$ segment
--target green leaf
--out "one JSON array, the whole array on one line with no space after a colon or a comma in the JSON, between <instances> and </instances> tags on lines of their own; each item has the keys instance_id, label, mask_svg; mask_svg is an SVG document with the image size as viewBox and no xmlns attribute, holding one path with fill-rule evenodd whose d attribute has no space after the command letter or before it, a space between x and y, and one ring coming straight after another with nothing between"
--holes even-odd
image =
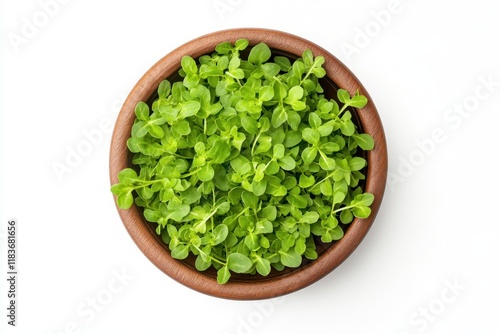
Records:
<instances>
[{"instance_id":1,"label":"green leaf","mask_svg":"<svg viewBox=\"0 0 500 334\"><path fill-rule=\"evenodd\" d=\"M308 176L304 174L301 174L299 178L299 186L302 188L308 188L314 185L315 183L315 179L313 175L310 175Z\"/></svg>"},{"instance_id":2,"label":"green leaf","mask_svg":"<svg viewBox=\"0 0 500 334\"><path fill-rule=\"evenodd\" d=\"M224 242L228 235L229 231L228 227L224 224L220 224L215 228L213 232L214 234L214 241L213 245L217 245L222 243L223 242Z\"/></svg>"},{"instance_id":3,"label":"green leaf","mask_svg":"<svg viewBox=\"0 0 500 334\"><path fill-rule=\"evenodd\" d=\"M250 172L252 168L248 159L241 155L239 155L230 161L230 164L234 171L241 175L244 175Z\"/></svg>"},{"instance_id":4,"label":"green leaf","mask_svg":"<svg viewBox=\"0 0 500 334\"><path fill-rule=\"evenodd\" d=\"M150 222L157 222L161 216L161 213L158 211L150 209L145 209L144 212L144 217Z\"/></svg>"},{"instance_id":5,"label":"green leaf","mask_svg":"<svg viewBox=\"0 0 500 334\"><path fill-rule=\"evenodd\" d=\"M326 157L322 155L319 160L320 167L324 170L329 171L334 169L336 164L335 160L332 158Z\"/></svg>"},{"instance_id":6,"label":"green leaf","mask_svg":"<svg viewBox=\"0 0 500 334\"><path fill-rule=\"evenodd\" d=\"M327 180L320 184L320 190L323 195L329 197L331 197L333 193L333 188L330 179L327 179ZM335 198L334 199L335 201Z\"/></svg>"},{"instance_id":7,"label":"green leaf","mask_svg":"<svg viewBox=\"0 0 500 334\"><path fill-rule=\"evenodd\" d=\"M255 251L259 249L260 247L259 239L258 235L251 233L247 235L244 240L245 244L251 251Z\"/></svg>"},{"instance_id":8,"label":"green leaf","mask_svg":"<svg viewBox=\"0 0 500 334\"><path fill-rule=\"evenodd\" d=\"M271 268L270 261L266 259L259 256L255 256L254 259L255 266L258 273L263 276L267 276L271 272Z\"/></svg>"},{"instance_id":9,"label":"green leaf","mask_svg":"<svg viewBox=\"0 0 500 334\"><path fill-rule=\"evenodd\" d=\"M188 205L196 203L200 200L201 196L201 194L193 187L191 187L186 190L180 193L184 204L188 204Z\"/></svg>"},{"instance_id":10,"label":"green leaf","mask_svg":"<svg viewBox=\"0 0 500 334\"><path fill-rule=\"evenodd\" d=\"M158 94L160 98L167 98L171 91L171 83L167 80L163 80L160 84L157 90Z\"/></svg>"},{"instance_id":11,"label":"green leaf","mask_svg":"<svg viewBox=\"0 0 500 334\"><path fill-rule=\"evenodd\" d=\"M218 284L226 284L229 280L231 275L230 273L227 265L223 265L217 272L217 280Z\"/></svg>"},{"instance_id":12,"label":"green leaf","mask_svg":"<svg viewBox=\"0 0 500 334\"><path fill-rule=\"evenodd\" d=\"M285 186L286 189L291 190L293 189L293 192L297 194L301 193L300 192L300 190L297 186L296 188L297 182L297 181L295 177L293 176L288 176L283 180L282 181L282 185Z\"/></svg>"},{"instance_id":13,"label":"green leaf","mask_svg":"<svg viewBox=\"0 0 500 334\"><path fill-rule=\"evenodd\" d=\"M201 106L200 102L196 101L186 101L182 106L179 115L182 118L186 118L192 116L193 116L200 110ZM189 122L188 125L189 127Z\"/></svg>"},{"instance_id":14,"label":"green leaf","mask_svg":"<svg viewBox=\"0 0 500 334\"><path fill-rule=\"evenodd\" d=\"M333 190L333 198L332 200L334 204L340 203L345 199L346 195L346 193L342 191L337 191Z\"/></svg>"},{"instance_id":15,"label":"green leaf","mask_svg":"<svg viewBox=\"0 0 500 334\"><path fill-rule=\"evenodd\" d=\"M252 193L247 191L243 191L241 195L242 199L243 202L246 207L251 207L249 208L257 209L258 204L259 200L259 197Z\"/></svg>"},{"instance_id":16,"label":"green leaf","mask_svg":"<svg viewBox=\"0 0 500 334\"><path fill-rule=\"evenodd\" d=\"M278 65L279 65L282 71L287 72L289 71L292 65L289 58L282 56L277 56L275 57L274 58L274 62Z\"/></svg>"},{"instance_id":17,"label":"green leaf","mask_svg":"<svg viewBox=\"0 0 500 334\"><path fill-rule=\"evenodd\" d=\"M269 47L264 43L260 43L256 45L250 50L250 52L248 57L248 61L254 64L259 65L266 62L271 56L271 51Z\"/></svg>"},{"instance_id":18,"label":"green leaf","mask_svg":"<svg viewBox=\"0 0 500 334\"><path fill-rule=\"evenodd\" d=\"M287 121L288 117L288 116L285 109L281 106L279 106L275 108L272 114L271 123L274 128L277 128L285 122Z\"/></svg>"},{"instance_id":19,"label":"green leaf","mask_svg":"<svg viewBox=\"0 0 500 334\"><path fill-rule=\"evenodd\" d=\"M269 221L271 222L277 219L277 211L276 206L267 206L260 211L261 216L265 218ZM266 233L271 233L269 232L263 232Z\"/></svg>"},{"instance_id":20,"label":"green leaf","mask_svg":"<svg viewBox=\"0 0 500 334\"><path fill-rule=\"evenodd\" d=\"M229 54L233 49L233 47L231 43L229 42L222 42L224 43L219 43L215 48L216 52L217 52L220 54Z\"/></svg>"},{"instance_id":21,"label":"green leaf","mask_svg":"<svg viewBox=\"0 0 500 334\"><path fill-rule=\"evenodd\" d=\"M198 69L196 63L193 58L192 58L189 56L183 56L181 60L181 66L185 73L189 75L189 74L194 75L198 73Z\"/></svg>"},{"instance_id":22,"label":"green leaf","mask_svg":"<svg viewBox=\"0 0 500 334\"><path fill-rule=\"evenodd\" d=\"M371 208L366 206L358 206L360 207L353 208L352 212L355 217L359 218L364 219L369 217L371 213Z\"/></svg>"},{"instance_id":23,"label":"green leaf","mask_svg":"<svg viewBox=\"0 0 500 334\"><path fill-rule=\"evenodd\" d=\"M255 234L263 234L272 233L273 231L273 223L272 225L271 221L265 220L261 220L256 223L255 231Z\"/></svg>"},{"instance_id":24,"label":"green leaf","mask_svg":"<svg viewBox=\"0 0 500 334\"><path fill-rule=\"evenodd\" d=\"M249 44L249 41L246 39L237 39L235 43L235 48L240 51L242 51L246 49Z\"/></svg>"},{"instance_id":25,"label":"green leaf","mask_svg":"<svg viewBox=\"0 0 500 334\"><path fill-rule=\"evenodd\" d=\"M313 66L314 61L314 57L312 51L308 49L307 49L303 52L302 57L305 67L307 67L308 68Z\"/></svg>"},{"instance_id":26,"label":"green leaf","mask_svg":"<svg viewBox=\"0 0 500 334\"><path fill-rule=\"evenodd\" d=\"M305 253L306 249L306 245L305 238L301 236L296 241L294 246L294 250L299 254L301 255ZM308 226L310 225L305 225Z\"/></svg>"},{"instance_id":27,"label":"green leaf","mask_svg":"<svg viewBox=\"0 0 500 334\"><path fill-rule=\"evenodd\" d=\"M266 190L267 186L267 180L263 179L264 180L257 181L254 179L252 183L252 189L253 193L257 196L260 196L264 194Z\"/></svg>"},{"instance_id":28,"label":"green leaf","mask_svg":"<svg viewBox=\"0 0 500 334\"><path fill-rule=\"evenodd\" d=\"M267 167L264 163L257 165L257 169L256 167L255 172L254 180L255 182L259 182L263 179L265 175L265 171Z\"/></svg>"},{"instance_id":29,"label":"green leaf","mask_svg":"<svg viewBox=\"0 0 500 334\"><path fill-rule=\"evenodd\" d=\"M171 253L172 258L180 260L186 259L188 257L189 253L189 246L188 244L182 245L183 244L179 245L172 250Z\"/></svg>"},{"instance_id":30,"label":"green leaf","mask_svg":"<svg viewBox=\"0 0 500 334\"><path fill-rule=\"evenodd\" d=\"M351 171L357 171L363 169L366 165L366 160L360 157L353 157L353 158L349 160L349 166Z\"/></svg>"},{"instance_id":31,"label":"green leaf","mask_svg":"<svg viewBox=\"0 0 500 334\"><path fill-rule=\"evenodd\" d=\"M296 131L298 130L302 120L301 119L301 115L300 117L299 113L294 110L287 110L288 123L293 130ZM302 110L303 108L301 107L297 110Z\"/></svg>"},{"instance_id":32,"label":"green leaf","mask_svg":"<svg viewBox=\"0 0 500 334\"><path fill-rule=\"evenodd\" d=\"M299 144L302 140L302 136L300 132L298 131L291 130L291 131L286 132L286 136L283 144L286 148L290 148L295 146Z\"/></svg>"},{"instance_id":33,"label":"green leaf","mask_svg":"<svg viewBox=\"0 0 500 334\"><path fill-rule=\"evenodd\" d=\"M275 197L285 196L287 193L287 189L283 186L281 184L281 180L276 177L267 177L268 182L266 190L266 193L271 195Z\"/></svg>"},{"instance_id":34,"label":"green leaf","mask_svg":"<svg viewBox=\"0 0 500 334\"><path fill-rule=\"evenodd\" d=\"M360 205L365 206L369 206L373 203L374 199L374 195L370 193L364 193L362 194L356 195L351 203L351 205L356 205L356 206Z\"/></svg>"},{"instance_id":35,"label":"green leaf","mask_svg":"<svg viewBox=\"0 0 500 334\"><path fill-rule=\"evenodd\" d=\"M310 165L314 161L316 157L318 152L317 148L313 147L308 147L304 149L301 155L303 161L306 165Z\"/></svg>"},{"instance_id":36,"label":"green leaf","mask_svg":"<svg viewBox=\"0 0 500 334\"><path fill-rule=\"evenodd\" d=\"M208 269L212 264L211 260L210 258L206 259L202 255L198 255L196 258L195 263L195 268L199 271L204 271Z\"/></svg>"},{"instance_id":37,"label":"green leaf","mask_svg":"<svg viewBox=\"0 0 500 334\"><path fill-rule=\"evenodd\" d=\"M317 129L320 134L321 137L325 137L330 135L331 134L333 130L333 126L329 123L325 123L325 124L320 125Z\"/></svg>"},{"instance_id":38,"label":"green leaf","mask_svg":"<svg viewBox=\"0 0 500 334\"><path fill-rule=\"evenodd\" d=\"M297 101L301 99L304 95L304 91L302 87L298 86L295 86L291 88L290 89L288 92L288 96L289 100L293 101Z\"/></svg>"},{"instance_id":39,"label":"green leaf","mask_svg":"<svg viewBox=\"0 0 500 334\"><path fill-rule=\"evenodd\" d=\"M269 239L264 236L261 236L259 242L260 240L260 246L265 249L269 249L270 247L270 243Z\"/></svg>"},{"instance_id":40,"label":"green leaf","mask_svg":"<svg viewBox=\"0 0 500 334\"><path fill-rule=\"evenodd\" d=\"M292 65L292 72L295 77L300 78L302 77L306 70L305 66L303 62L299 60L296 60Z\"/></svg>"},{"instance_id":41,"label":"green leaf","mask_svg":"<svg viewBox=\"0 0 500 334\"><path fill-rule=\"evenodd\" d=\"M374 147L374 141L372 137L370 135L366 134L353 134L352 137L359 146L360 147L364 150L372 150Z\"/></svg>"},{"instance_id":42,"label":"green leaf","mask_svg":"<svg viewBox=\"0 0 500 334\"><path fill-rule=\"evenodd\" d=\"M301 111L305 110L307 106L304 101L300 101L296 100L295 101L291 101L290 105L291 105L293 110L296 111Z\"/></svg>"},{"instance_id":43,"label":"green leaf","mask_svg":"<svg viewBox=\"0 0 500 334\"><path fill-rule=\"evenodd\" d=\"M216 209L217 214L222 215L226 214L230 209L231 207L229 202L227 202L225 197L223 197L218 200L216 204L217 210ZM221 202L222 201L224 202Z\"/></svg>"},{"instance_id":44,"label":"green leaf","mask_svg":"<svg viewBox=\"0 0 500 334\"><path fill-rule=\"evenodd\" d=\"M199 69L199 74L201 78L206 79L208 78L210 80L211 77L218 77L223 75L223 70L220 69L217 65L213 63L208 63L210 64L202 64Z\"/></svg>"},{"instance_id":45,"label":"green leaf","mask_svg":"<svg viewBox=\"0 0 500 334\"><path fill-rule=\"evenodd\" d=\"M227 267L232 271L238 273L244 273L248 271L249 271L252 266L252 261L246 256L240 253L232 253L228 255L227 260Z\"/></svg>"},{"instance_id":46,"label":"green leaf","mask_svg":"<svg viewBox=\"0 0 500 334\"><path fill-rule=\"evenodd\" d=\"M342 179L334 183L333 188L334 195L333 201L334 199L334 203L340 203L346 198L348 191L348 185L346 179Z\"/></svg>"},{"instance_id":47,"label":"green leaf","mask_svg":"<svg viewBox=\"0 0 500 334\"><path fill-rule=\"evenodd\" d=\"M132 126L132 136L134 137L141 138L148 134L150 127L150 123L149 123L145 121L139 121Z\"/></svg>"},{"instance_id":48,"label":"green leaf","mask_svg":"<svg viewBox=\"0 0 500 334\"><path fill-rule=\"evenodd\" d=\"M344 235L344 233L342 229L338 224L333 230L329 231L329 233L331 236L333 240L340 240Z\"/></svg>"},{"instance_id":49,"label":"green leaf","mask_svg":"<svg viewBox=\"0 0 500 334\"><path fill-rule=\"evenodd\" d=\"M217 140L211 148L207 153L207 156L211 158L212 159L214 163L221 163L225 162L228 157L229 157L231 152L231 148L227 142L221 140Z\"/></svg>"},{"instance_id":50,"label":"green leaf","mask_svg":"<svg viewBox=\"0 0 500 334\"><path fill-rule=\"evenodd\" d=\"M340 214L340 219L342 223L347 224L351 223L354 217L352 212L349 210L343 210Z\"/></svg>"},{"instance_id":51,"label":"green leaf","mask_svg":"<svg viewBox=\"0 0 500 334\"><path fill-rule=\"evenodd\" d=\"M260 88L259 93L259 100L262 101L270 101L274 96L274 89L270 86L264 86Z\"/></svg>"},{"instance_id":52,"label":"green leaf","mask_svg":"<svg viewBox=\"0 0 500 334\"><path fill-rule=\"evenodd\" d=\"M306 252L305 250L304 255L307 259L312 260L316 260L318 257L318 255L315 249L311 248L306 248Z\"/></svg>"},{"instance_id":53,"label":"green leaf","mask_svg":"<svg viewBox=\"0 0 500 334\"><path fill-rule=\"evenodd\" d=\"M353 122L350 119L348 120L343 121L340 127L342 134L344 134L346 136L351 136L354 134L355 130L355 126Z\"/></svg>"},{"instance_id":54,"label":"green leaf","mask_svg":"<svg viewBox=\"0 0 500 334\"><path fill-rule=\"evenodd\" d=\"M203 182L209 181L213 179L215 172L211 165L209 164L207 164L203 166L197 174L199 179Z\"/></svg>"},{"instance_id":55,"label":"green leaf","mask_svg":"<svg viewBox=\"0 0 500 334\"><path fill-rule=\"evenodd\" d=\"M283 170L290 171L294 169L296 165L296 163L294 159L290 156L288 155L278 160L279 165Z\"/></svg>"},{"instance_id":56,"label":"green leaf","mask_svg":"<svg viewBox=\"0 0 500 334\"><path fill-rule=\"evenodd\" d=\"M120 183L124 185L132 185L134 181L138 180L138 176L135 170L131 168L125 168L119 172L117 176Z\"/></svg>"},{"instance_id":57,"label":"green leaf","mask_svg":"<svg viewBox=\"0 0 500 334\"><path fill-rule=\"evenodd\" d=\"M339 89L337 92L337 96L340 102L344 103L345 104L349 102L350 100L350 95L347 91L343 89Z\"/></svg>"},{"instance_id":58,"label":"green leaf","mask_svg":"<svg viewBox=\"0 0 500 334\"><path fill-rule=\"evenodd\" d=\"M323 152L327 154L333 154L331 153L340 151L340 146L338 143L331 141L333 142L327 142L320 145L320 150Z\"/></svg>"},{"instance_id":59,"label":"green leaf","mask_svg":"<svg viewBox=\"0 0 500 334\"><path fill-rule=\"evenodd\" d=\"M145 103L141 101L139 102L138 102L135 108L135 114L137 118L137 119L141 120L146 121L149 119L149 115L150 111L148 105Z\"/></svg>"},{"instance_id":60,"label":"green leaf","mask_svg":"<svg viewBox=\"0 0 500 334\"><path fill-rule=\"evenodd\" d=\"M315 113L310 113L309 116L309 123L312 129L318 129L319 131L319 127L322 125L322 121L320 117ZM327 133L326 135L328 135Z\"/></svg>"},{"instance_id":61,"label":"green leaf","mask_svg":"<svg viewBox=\"0 0 500 334\"><path fill-rule=\"evenodd\" d=\"M273 158L276 159L280 159L284 158L285 152L285 148L283 144L276 144L273 148Z\"/></svg>"},{"instance_id":62,"label":"green leaf","mask_svg":"<svg viewBox=\"0 0 500 334\"><path fill-rule=\"evenodd\" d=\"M320 139L320 135L318 131L314 129L306 127L302 131L302 138L307 142L312 145L317 145Z\"/></svg>"},{"instance_id":63,"label":"green leaf","mask_svg":"<svg viewBox=\"0 0 500 334\"><path fill-rule=\"evenodd\" d=\"M302 217L299 221L304 222L308 224L312 224L318 221L319 217L320 217L318 213L314 211L307 211Z\"/></svg>"},{"instance_id":64,"label":"green leaf","mask_svg":"<svg viewBox=\"0 0 500 334\"><path fill-rule=\"evenodd\" d=\"M290 193L287 197L287 201L292 205L298 208L303 209L307 208L307 199L301 195L297 194Z\"/></svg>"},{"instance_id":65,"label":"green leaf","mask_svg":"<svg viewBox=\"0 0 500 334\"><path fill-rule=\"evenodd\" d=\"M149 133L152 137L157 138L161 138L164 136L164 132L162 128L160 126L156 125L151 125L149 129Z\"/></svg>"},{"instance_id":66,"label":"green leaf","mask_svg":"<svg viewBox=\"0 0 500 334\"><path fill-rule=\"evenodd\" d=\"M190 210L190 206L186 204L179 204L181 205L169 206L169 210L170 212L167 218L171 219L178 222L180 221L189 214Z\"/></svg>"},{"instance_id":67,"label":"green leaf","mask_svg":"<svg viewBox=\"0 0 500 334\"><path fill-rule=\"evenodd\" d=\"M258 123L256 119L250 116L246 115L245 115L241 117L241 123L244 129L250 134L255 135L257 134L259 130L258 127Z\"/></svg>"},{"instance_id":68,"label":"green leaf","mask_svg":"<svg viewBox=\"0 0 500 334\"><path fill-rule=\"evenodd\" d=\"M253 100L255 97L255 92L252 88L247 86L242 86L239 91L242 98L248 100Z\"/></svg>"},{"instance_id":69,"label":"green leaf","mask_svg":"<svg viewBox=\"0 0 500 334\"><path fill-rule=\"evenodd\" d=\"M300 254L292 248L287 251L286 252L281 250L279 252L280 256L280 260L285 266L293 268L296 268L300 266L302 262L302 258Z\"/></svg>"},{"instance_id":70,"label":"green leaf","mask_svg":"<svg viewBox=\"0 0 500 334\"><path fill-rule=\"evenodd\" d=\"M128 192L120 194L117 197L117 204L119 208L124 209L128 209L132 206L133 202L133 196L131 191L128 191Z\"/></svg>"},{"instance_id":71,"label":"green leaf","mask_svg":"<svg viewBox=\"0 0 500 334\"><path fill-rule=\"evenodd\" d=\"M364 96L359 94L359 91L357 91L355 95L350 99L350 101L349 105L356 108L362 108L366 105L368 101L366 97Z\"/></svg>"}]
</instances>

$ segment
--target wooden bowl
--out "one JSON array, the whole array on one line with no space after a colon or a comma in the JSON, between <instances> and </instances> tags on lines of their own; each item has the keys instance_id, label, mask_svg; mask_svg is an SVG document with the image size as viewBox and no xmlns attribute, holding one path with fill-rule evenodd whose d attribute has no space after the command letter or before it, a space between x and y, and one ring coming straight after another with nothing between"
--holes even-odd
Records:
<instances>
[{"instance_id":1,"label":"wooden bowl","mask_svg":"<svg viewBox=\"0 0 500 334\"><path fill-rule=\"evenodd\" d=\"M125 101L117 119L112 137L110 152L110 175L111 185L118 182L117 175L122 168L131 167L131 157L126 144L135 117L134 110L137 102L151 100L160 82L166 78L175 78L180 67L180 60L185 55L189 55L195 59L205 54L211 54L217 44L227 41L234 43L237 39L244 38L249 40L250 46L262 42L266 43L274 53L294 58L300 57L305 49L310 49L316 57L320 55L325 57L324 67L327 74L324 80L325 95L330 98L335 97L337 88L344 88L352 94L357 90L368 98L369 103L360 112L354 111L358 124L362 131L373 136L376 148L366 154L367 164L365 191L373 193L375 197L370 217L366 219L356 219L346 228L344 237L339 241L329 244L318 244L318 260L306 261L298 268L289 268L281 272L273 271L269 276L253 275L232 275L230 281L223 285L217 284L215 270L201 272L197 271L192 260L179 261L171 257L168 247L155 233L153 224L146 221L140 208L134 205L129 210L117 209L125 227L136 244L149 260L167 275L184 285L202 293L223 298L243 300L251 300L275 297L296 291L313 283L325 276L342 263L358 246L370 228L378 212L384 193L387 175L387 148L382 124L375 106L368 93L352 72L335 57L323 48L305 39L283 32L264 29L244 28L220 31L199 37L179 47L158 61L135 85Z\"/></svg>"}]
</instances>

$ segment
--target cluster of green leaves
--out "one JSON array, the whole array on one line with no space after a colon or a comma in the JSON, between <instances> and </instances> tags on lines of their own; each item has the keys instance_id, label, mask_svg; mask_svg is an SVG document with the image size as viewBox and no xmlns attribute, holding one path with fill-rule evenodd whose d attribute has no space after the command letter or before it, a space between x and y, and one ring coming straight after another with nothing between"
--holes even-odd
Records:
<instances>
[{"instance_id":1,"label":"cluster of green leaves","mask_svg":"<svg viewBox=\"0 0 500 334\"><path fill-rule=\"evenodd\" d=\"M367 163L360 152L373 149L374 143L370 135L358 132L351 110L365 106L368 100L357 92L351 96L347 91L340 89L335 100L325 98L319 79L325 76L323 56L314 57L310 50L306 50L301 58L294 60L281 56L273 56L267 44L259 43L246 52L246 60L242 55L249 43L242 39L233 43L218 44L213 54L203 56L196 60L188 56L182 57L180 73L182 81L172 83L166 80L159 85L157 99L150 105L140 101L135 108L136 119L127 142L137 169L127 168L118 173L119 182L111 187L120 208L127 209L134 203L143 208L146 220L157 224L156 231L169 246L172 258L185 259L190 253L196 257L195 267L202 272L212 266L217 270L219 283L224 284L230 279L231 272L268 275L272 269L281 270L300 266L304 258L317 259L316 240L328 243L343 237L342 225L351 223L355 217L364 218L369 217L374 195L363 192L361 181L366 177L363 173Z\"/></svg>"}]
</instances>

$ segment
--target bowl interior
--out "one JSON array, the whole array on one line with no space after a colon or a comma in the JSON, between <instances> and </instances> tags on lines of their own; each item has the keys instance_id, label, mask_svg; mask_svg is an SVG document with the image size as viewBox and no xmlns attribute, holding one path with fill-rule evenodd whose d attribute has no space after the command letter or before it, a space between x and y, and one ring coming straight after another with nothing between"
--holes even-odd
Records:
<instances>
[{"instance_id":1,"label":"bowl interior","mask_svg":"<svg viewBox=\"0 0 500 334\"><path fill-rule=\"evenodd\" d=\"M128 210L117 209L126 228L134 241L144 254L161 270L179 282L200 292L219 297L234 299L258 299L279 296L302 288L316 281L327 274L345 260L361 241L373 222L381 202L385 186L387 170L387 155L384 132L377 111L366 90L351 72L333 56L318 46L299 37L281 32L261 29L236 29L206 35L185 44L163 58L149 70L131 91L118 117L113 134L110 155L110 176L112 185L117 182L117 175L120 170L127 167L135 168L131 162L133 154L128 151L126 144L135 117L134 108L138 101L146 101L150 106L157 97L156 88L163 79L168 79L172 82L182 80L178 73L181 57L186 54L196 58L202 55L212 53L216 45L225 41L233 42L241 37L250 40L250 47L260 42L268 43L274 55L286 56L292 60L298 58L306 48L312 49L314 56L323 55L326 60L324 65L327 75L320 80L327 99L335 98L339 87L348 90L351 94L358 90L369 99L369 103L361 112L353 108L349 108L359 131L371 134L376 144L375 150L363 153L363 157L369 162L366 168L366 179L363 185L365 191L373 192L376 201L372 204L372 213L368 219L355 219L351 224L343 225L345 235L341 240L327 244L322 243L318 237L316 244L319 259L312 261L305 259L300 267L277 271L273 269L268 276L237 274L232 274L229 282L224 285L219 285L216 280L217 274L215 269L211 268L203 272L197 271L194 264L195 258L191 256L182 261L172 259L168 247L155 232L156 224L147 222L143 216L142 209L134 205Z\"/></svg>"}]
</instances>

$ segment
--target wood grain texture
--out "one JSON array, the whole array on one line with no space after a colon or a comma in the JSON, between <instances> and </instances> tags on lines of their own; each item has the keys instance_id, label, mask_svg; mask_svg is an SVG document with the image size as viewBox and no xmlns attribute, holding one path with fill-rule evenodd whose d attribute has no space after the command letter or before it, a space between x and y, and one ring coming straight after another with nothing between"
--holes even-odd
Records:
<instances>
[{"instance_id":1,"label":"wood grain texture","mask_svg":"<svg viewBox=\"0 0 500 334\"><path fill-rule=\"evenodd\" d=\"M212 53L218 43L228 41L234 43L237 39L247 38L251 46L264 41L274 52L292 57L299 57L305 49L311 49L315 56L321 55L325 57L324 68L332 85L325 88L325 93L334 97L336 86L347 90L352 94L357 90L368 98L369 103L356 114L363 131L372 135L375 141L375 148L366 155L368 163L365 190L375 195L375 200L372 206L372 213L368 219L355 219L348 227L343 238L329 246L322 246L321 253L317 260L307 262L299 268L286 270L282 273L274 272L267 277L256 275L234 275L226 285L219 285L216 281L215 271L198 272L195 268L192 260L180 261L171 258L168 248L155 233L153 227L143 218L141 210L134 205L128 210L117 209L121 219L129 234L145 256L163 272L180 283L202 293L223 298L243 300L251 300L275 297L299 290L319 280L340 265L358 246L372 225L382 202L386 184L388 162L386 140L381 120L371 97L353 73L335 57L323 48L309 41L294 35L274 30L250 28L219 31L202 36L182 45L161 59L150 69L143 76L133 88L124 103L116 121L111 143L109 160L110 184L118 183L117 175L120 170L131 166L131 157L126 144L135 117L134 110L137 102L150 100L162 80L175 76L179 68L182 56L187 55L197 58L202 55Z\"/></svg>"}]
</instances>

